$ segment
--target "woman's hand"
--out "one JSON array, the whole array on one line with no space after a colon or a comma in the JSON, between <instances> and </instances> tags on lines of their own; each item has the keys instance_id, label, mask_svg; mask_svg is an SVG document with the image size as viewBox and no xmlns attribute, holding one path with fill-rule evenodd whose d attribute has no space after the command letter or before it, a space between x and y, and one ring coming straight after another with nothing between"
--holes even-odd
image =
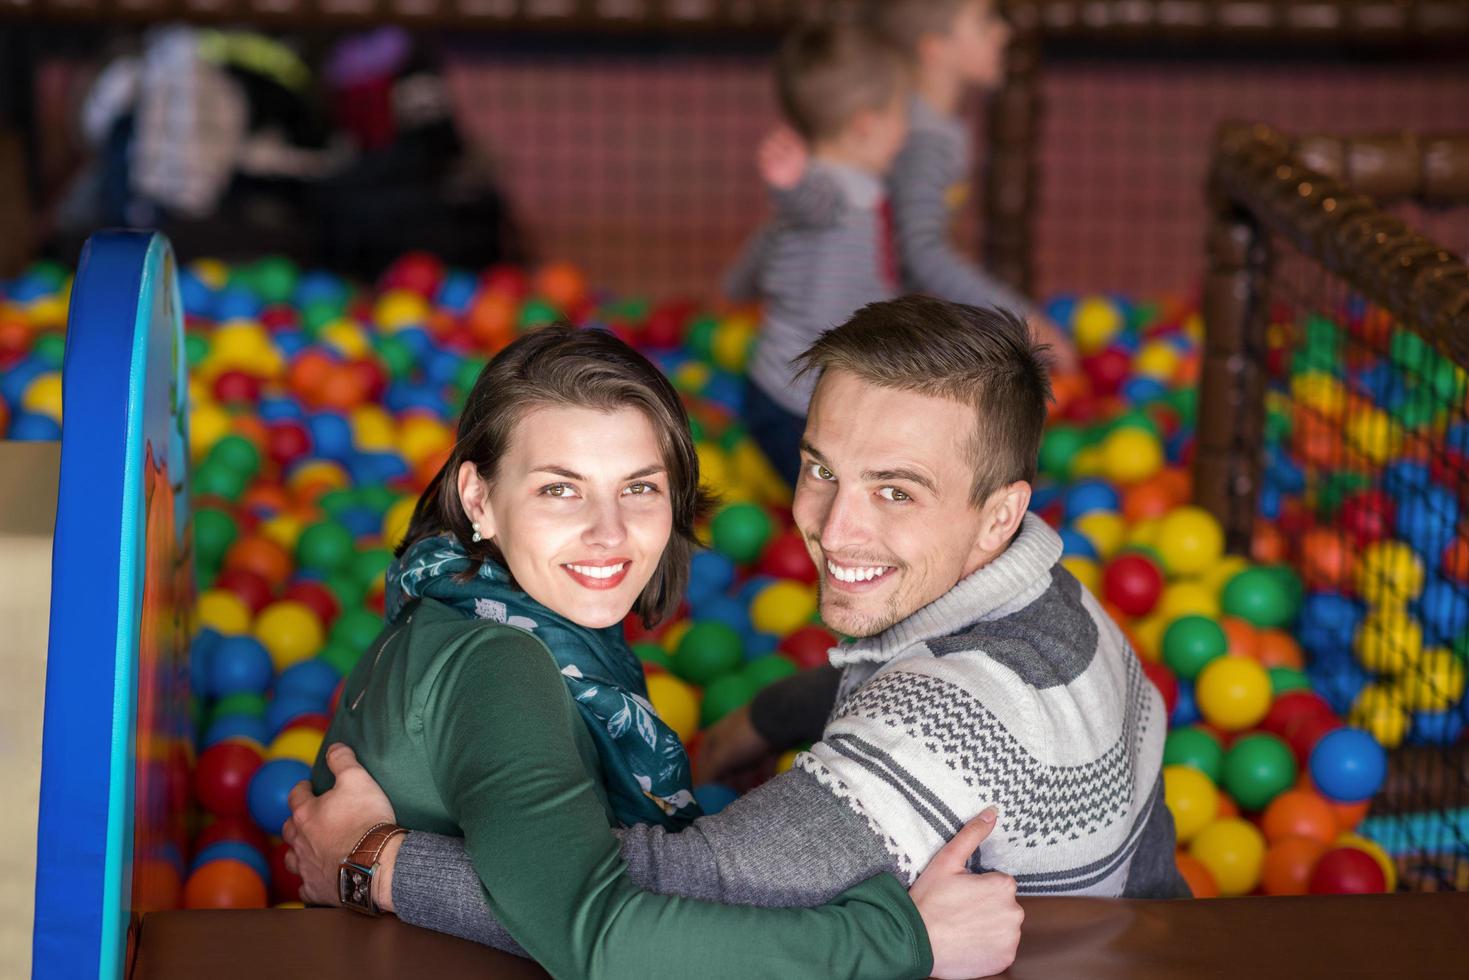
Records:
<instances>
[{"instance_id":1,"label":"woman's hand","mask_svg":"<svg viewBox=\"0 0 1469 980\"><path fill-rule=\"evenodd\" d=\"M328 749L326 761L335 778L334 787L319 797L313 795L309 783L300 781L290 792L289 801L292 813L282 829L282 838L290 849L284 860L287 868L302 877L301 900L314 904L338 905L339 866L366 831L376 824L395 821L394 811L384 792L357 760L354 751L339 742ZM378 883L374 881L374 896L378 896Z\"/></svg>"},{"instance_id":2,"label":"woman's hand","mask_svg":"<svg viewBox=\"0 0 1469 980\"><path fill-rule=\"evenodd\" d=\"M1015 958L1024 912L1015 900L1016 882L1008 875L1000 873L972 874L966 870L967 861L996 825L997 812L991 806L972 820L935 855L909 891L927 930L933 954L932 976L945 980L989 976L1006 970Z\"/></svg>"},{"instance_id":3,"label":"woman's hand","mask_svg":"<svg viewBox=\"0 0 1469 980\"><path fill-rule=\"evenodd\" d=\"M809 154L804 142L795 131L783 126L774 130L763 139L758 150L758 166L761 176L769 186L779 190L789 190L799 184L807 168Z\"/></svg>"},{"instance_id":4,"label":"woman's hand","mask_svg":"<svg viewBox=\"0 0 1469 980\"><path fill-rule=\"evenodd\" d=\"M714 725L704 731L697 754L692 763L694 784L698 785L714 782L724 782L737 773L773 755L773 748L758 732L752 723L749 706L745 705L727 715Z\"/></svg>"}]
</instances>

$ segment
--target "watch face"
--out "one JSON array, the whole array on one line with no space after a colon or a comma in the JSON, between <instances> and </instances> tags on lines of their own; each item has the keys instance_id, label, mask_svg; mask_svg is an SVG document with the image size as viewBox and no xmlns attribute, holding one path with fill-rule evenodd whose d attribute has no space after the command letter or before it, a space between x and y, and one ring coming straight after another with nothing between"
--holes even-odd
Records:
<instances>
[{"instance_id":1,"label":"watch face","mask_svg":"<svg viewBox=\"0 0 1469 980\"><path fill-rule=\"evenodd\" d=\"M360 866L344 863L339 869L339 899L344 906L361 911L371 911L371 871Z\"/></svg>"}]
</instances>

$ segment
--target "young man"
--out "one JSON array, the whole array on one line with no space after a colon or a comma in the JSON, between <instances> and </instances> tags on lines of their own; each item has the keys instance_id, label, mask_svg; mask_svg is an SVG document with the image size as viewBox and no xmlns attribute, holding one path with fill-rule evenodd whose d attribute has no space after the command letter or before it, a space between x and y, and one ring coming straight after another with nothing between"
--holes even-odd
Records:
<instances>
[{"instance_id":1,"label":"young man","mask_svg":"<svg viewBox=\"0 0 1469 980\"><path fill-rule=\"evenodd\" d=\"M994 804L1001 816L970 867L1012 874L1019 893L1165 897L1188 895L1174 865L1174 827L1162 797L1163 704L1115 624L1060 563L1060 538L1027 510L1049 393L1048 377L1023 321L1005 314L912 297L870 306L819 340L801 359L818 379L805 435L794 516L820 572L822 616L831 627L860 640L832 651L833 670L802 675L804 717L831 717L819 741L791 769L677 835L642 826L618 831L633 880L654 890L740 904L793 905L819 902L882 869L910 881L971 816ZM504 947L507 938L490 917L477 879L458 840L413 832L390 863L392 906L407 921ZM354 829L353 814L382 804L371 780L358 770L341 797L296 798L304 875L327 880ZM756 737L754 752L773 747Z\"/></svg>"}]
</instances>

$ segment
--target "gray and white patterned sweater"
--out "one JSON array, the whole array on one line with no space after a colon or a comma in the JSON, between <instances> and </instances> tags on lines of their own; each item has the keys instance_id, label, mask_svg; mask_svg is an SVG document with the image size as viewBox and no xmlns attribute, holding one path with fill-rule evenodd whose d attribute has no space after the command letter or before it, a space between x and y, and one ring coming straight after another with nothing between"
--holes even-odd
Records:
<instances>
[{"instance_id":1,"label":"gray and white patterned sweater","mask_svg":"<svg viewBox=\"0 0 1469 980\"><path fill-rule=\"evenodd\" d=\"M1189 894L1174 866L1174 829L1162 796L1160 770L1166 723L1161 697L1146 680L1120 632L1090 594L1059 564L1061 541L1040 519L1028 515L1011 547L938 600L881 634L832 651L833 663L845 669L825 735L788 771L676 835L648 825L616 830L631 881L651 891L732 904L800 907L821 904L876 873L889 872L910 884L947 838L987 805L1000 808L998 826L970 863L975 870L1000 870L1015 876L1019 893L1181 898ZM393 899L399 916L409 922L517 952L515 944L491 915L478 877L457 838L414 832L406 837L393 872Z\"/></svg>"}]
</instances>

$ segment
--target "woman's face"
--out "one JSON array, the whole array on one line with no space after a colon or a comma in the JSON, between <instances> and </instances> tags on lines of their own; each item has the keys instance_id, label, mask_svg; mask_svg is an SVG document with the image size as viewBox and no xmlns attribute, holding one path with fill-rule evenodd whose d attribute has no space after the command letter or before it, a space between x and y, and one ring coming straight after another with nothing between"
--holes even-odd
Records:
<instances>
[{"instance_id":1,"label":"woman's face","mask_svg":"<svg viewBox=\"0 0 1469 980\"><path fill-rule=\"evenodd\" d=\"M528 411L514 430L492 486L486 487L467 463L460 475L461 501L484 537L494 537L517 584L540 603L582 626L599 629L619 623L628 613L660 563L672 529L672 515L667 473L653 426L645 414L631 407L608 412L579 407L547 406Z\"/></svg>"}]
</instances>

